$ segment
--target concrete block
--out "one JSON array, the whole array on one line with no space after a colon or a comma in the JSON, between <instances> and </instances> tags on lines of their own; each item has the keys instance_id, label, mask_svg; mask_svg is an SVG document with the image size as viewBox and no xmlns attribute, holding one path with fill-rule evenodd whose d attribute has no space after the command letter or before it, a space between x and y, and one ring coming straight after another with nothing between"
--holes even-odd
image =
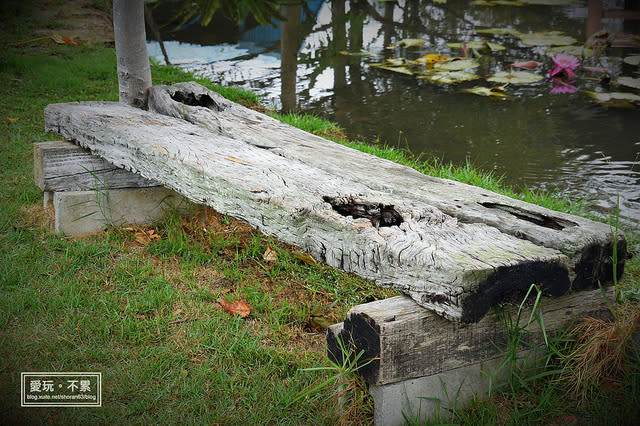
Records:
<instances>
[{"instance_id":1,"label":"concrete block","mask_svg":"<svg viewBox=\"0 0 640 426\"><path fill-rule=\"evenodd\" d=\"M417 423L426 421L443 420L447 419L454 408L459 409L463 407L471 400L474 395L486 396L492 387L505 382L507 370L499 368L505 357L497 357L436 374L380 386L370 385L369 391L374 400L374 425L379 426L392 426ZM525 351L518 352L518 362L520 366L526 365L530 368L535 365L535 351Z\"/></svg>"},{"instance_id":2,"label":"concrete block","mask_svg":"<svg viewBox=\"0 0 640 426\"><path fill-rule=\"evenodd\" d=\"M163 187L152 187L148 188L132 188L91 191L79 191L55 192L53 196L53 202L55 213L55 232L71 236L79 236L102 231L109 225L136 224L148 223L162 219L165 215L166 210L174 207L184 210L189 203L187 199L173 191Z\"/></svg>"}]
</instances>

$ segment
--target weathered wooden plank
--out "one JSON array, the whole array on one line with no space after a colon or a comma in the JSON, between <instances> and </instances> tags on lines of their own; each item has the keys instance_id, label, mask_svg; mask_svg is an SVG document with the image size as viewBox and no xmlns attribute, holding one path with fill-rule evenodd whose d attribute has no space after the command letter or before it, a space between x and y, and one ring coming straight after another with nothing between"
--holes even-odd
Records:
<instances>
[{"instance_id":1,"label":"weathered wooden plank","mask_svg":"<svg viewBox=\"0 0 640 426\"><path fill-rule=\"evenodd\" d=\"M595 288L600 283L611 282L613 241L609 227L601 223L548 209L458 182L426 176L414 170L380 158L370 156L292 127L259 113L229 101L198 84L191 82L169 86L156 86L149 90L149 109L198 124L215 133L245 142L287 158L305 163L351 182L358 182L368 189L433 207L446 214L456 218L459 223L473 224L477 223L486 224L506 234L530 241L537 245L556 249L568 256L570 264L569 274L573 289ZM622 273L626 250L626 240L620 235L617 244L619 262L617 272Z\"/></svg>"},{"instance_id":2,"label":"weathered wooden plank","mask_svg":"<svg viewBox=\"0 0 640 426\"><path fill-rule=\"evenodd\" d=\"M88 150L67 141L47 141L34 143L34 182L44 191L81 191L99 189L112 189L146 187L158 186L158 183L117 167L101 158L91 154Z\"/></svg>"},{"instance_id":3,"label":"weathered wooden plank","mask_svg":"<svg viewBox=\"0 0 640 426\"><path fill-rule=\"evenodd\" d=\"M424 376L428 376L494 358L505 353L507 346L507 333L503 320L510 317L514 324L517 320L517 308L513 306L494 309L477 323L461 324L449 321L418 305L406 295L354 306L348 313L344 322L331 327L327 334L328 356L335 361L341 362L342 353L337 342L338 338L357 353L364 351L362 360L375 360L357 371L372 385L382 385ZM602 292L598 289L571 293L557 298L542 298L540 306L542 310L546 332L550 335L565 328L577 320L588 316L609 317L610 313ZM542 331L538 323L532 322L522 335L522 341L530 345L540 345L544 343ZM524 328L529 319L532 308L523 308L519 325ZM614 290L610 286L607 293L609 300L614 301ZM530 350L530 346L521 345L518 350Z\"/></svg>"},{"instance_id":4,"label":"weathered wooden plank","mask_svg":"<svg viewBox=\"0 0 640 426\"><path fill-rule=\"evenodd\" d=\"M45 111L46 128L76 141L116 165L156 180L197 202L208 204L221 212L241 219L270 235L308 250L317 259L404 292L422 305L448 317L468 322L480 319L490 307L513 295L524 292L532 282L538 283L546 294L558 296L569 290L571 280L576 281L578 267L585 263L579 256L584 247L596 246L598 267L593 269L598 278L606 278L606 259L600 248L611 239L608 229L589 221L532 207L529 211L516 202L512 208L505 197L465 185L424 176L409 168L353 150L298 130L253 112L229 103L213 93L197 94L175 92L172 99L181 113L176 118L109 103L83 103L50 105ZM452 191L458 191L455 200L482 199L505 208L475 208L480 212L496 211L494 221L461 220L441 210L451 204ZM528 214L537 220L555 223L559 250L507 231L521 221L531 234L537 228L552 229L520 218ZM495 225L509 220L517 223L501 227ZM197 121L198 114L206 114L210 119ZM149 102L153 105L154 92L150 91ZM185 118L200 124L190 124Z\"/></svg>"}]
</instances>

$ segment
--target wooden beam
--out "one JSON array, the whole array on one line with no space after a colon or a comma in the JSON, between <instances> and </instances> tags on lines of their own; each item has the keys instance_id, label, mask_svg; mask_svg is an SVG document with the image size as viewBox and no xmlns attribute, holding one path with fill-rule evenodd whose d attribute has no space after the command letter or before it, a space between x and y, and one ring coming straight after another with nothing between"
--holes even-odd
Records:
<instances>
[{"instance_id":1,"label":"wooden beam","mask_svg":"<svg viewBox=\"0 0 640 426\"><path fill-rule=\"evenodd\" d=\"M508 334L505 324L518 324L527 330L521 333L522 345L517 350L531 349L531 345L544 345L544 336L538 322L533 322L526 327L531 314L531 308L524 308L517 323L518 309L512 306L493 310L477 323L464 325L449 321L420 306L406 296L399 296L353 307L348 313L344 322L331 327L327 334L328 356L334 361L341 362L343 353L337 339L356 354L363 350L362 361L375 360L358 371L370 385L382 385L435 374L495 358L506 353ZM611 316L602 290L592 290L573 293L556 298L542 298L541 306L545 330L548 335L563 330L572 323L587 316L604 317ZM614 301L614 292L611 286L606 293L610 301Z\"/></svg>"},{"instance_id":2,"label":"wooden beam","mask_svg":"<svg viewBox=\"0 0 640 426\"><path fill-rule=\"evenodd\" d=\"M158 186L158 183L144 178L138 175L117 167L101 158L91 154L88 150L66 141L48 141L34 143L34 180L37 186L44 191L60 192L65 191L84 191L98 189L113 189L147 187Z\"/></svg>"},{"instance_id":3,"label":"wooden beam","mask_svg":"<svg viewBox=\"0 0 640 426\"><path fill-rule=\"evenodd\" d=\"M46 130L58 132L116 165L157 181L196 202L210 205L220 212L241 219L265 233L306 249L318 260L406 293L420 304L452 319L470 322L479 320L492 307L511 297L524 293L531 283L538 283L546 294L556 296L566 293L570 287L583 288L611 280L611 235L608 227L588 220L551 211L457 182L425 176L415 170L336 144L230 102L196 84L183 84L149 90L149 108L159 112L144 111L114 103L78 103L49 105L45 111ZM619 252L624 253L624 239L619 239Z\"/></svg>"}]
</instances>

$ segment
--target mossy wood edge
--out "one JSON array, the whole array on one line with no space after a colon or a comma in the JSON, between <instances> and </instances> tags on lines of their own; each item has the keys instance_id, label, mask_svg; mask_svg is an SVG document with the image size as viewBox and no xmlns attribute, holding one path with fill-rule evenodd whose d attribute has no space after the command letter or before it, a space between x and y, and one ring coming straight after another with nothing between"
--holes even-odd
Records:
<instances>
[{"instance_id":1,"label":"mossy wood edge","mask_svg":"<svg viewBox=\"0 0 640 426\"><path fill-rule=\"evenodd\" d=\"M115 165L163 184L195 202L209 205L219 212L243 220L266 234L308 250L315 259L403 292L420 304L450 319L471 322L479 321L491 307L524 293L533 282L538 284L546 295L559 296L573 289L586 289L612 280L611 258L613 243L609 227L586 219L556 212L454 181L426 176L408 167L369 155L308 133L227 100L196 83L181 83L171 86L155 86L148 91L149 111L111 102L86 102L48 105L45 110L45 128L69 139ZM625 239L619 236L618 253L625 253ZM618 273L622 271L625 255L619 255Z\"/></svg>"}]
</instances>

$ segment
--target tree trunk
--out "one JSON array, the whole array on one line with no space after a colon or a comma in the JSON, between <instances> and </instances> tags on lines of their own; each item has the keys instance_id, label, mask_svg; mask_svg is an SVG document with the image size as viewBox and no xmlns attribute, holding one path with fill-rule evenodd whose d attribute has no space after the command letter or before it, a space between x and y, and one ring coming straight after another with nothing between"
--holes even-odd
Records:
<instances>
[{"instance_id":1,"label":"tree trunk","mask_svg":"<svg viewBox=\"0 0 640 426\"><path fill-rule=\"evenodd\" d=\"M117 61L117 67L119 86L119 102L142 108L145 102L146 91L151 85L151 76L149 60L146 47L146 38L144 16L144 0L113 0L113 11L114 33Z\"/></svg>"}]
</instances>

